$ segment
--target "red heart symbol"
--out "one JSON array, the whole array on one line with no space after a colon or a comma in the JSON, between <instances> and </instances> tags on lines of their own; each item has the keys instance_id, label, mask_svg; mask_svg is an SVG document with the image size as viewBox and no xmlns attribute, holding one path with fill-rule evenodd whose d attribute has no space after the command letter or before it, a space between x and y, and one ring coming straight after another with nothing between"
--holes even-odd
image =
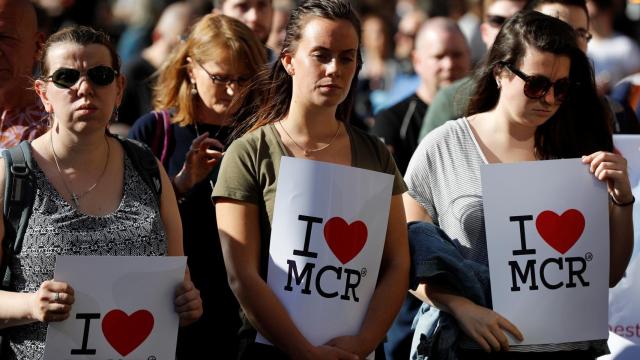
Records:
<instances>
[{"instance_id":1,"label":"red heart symbol","mask_svg":"<svg viewBox=\"0 0 640 360\"><path fill-rule=\"evenodd\" d=\"M102 321L102 330L106 339L113 348L124 357L138 347L150 334L153 328L154 322L154 317L148 310L138 310L129 316L121 310L115 309L107 313Z\"/></svg>"},{"instance_id":2,"label":"red heart symbol","mask_svg":"<svg viewBox=\"0 0 640 360\"><path fill-rule=\"evenodd\" d=\"M539 233L542 237L544 241L561 254L565 254L578 240L583 232L585 224L585 219L582 213L575 209L569 209L559 216L554 211L544 211L537 216L536 223L536 227Z\"/></svg>"},{"instance_id":3,"label":"red heart symbol","mask_svg":"<svg viewBox=\"0 0 640 360\"><path fill-rule=\"evenodd\" d=\"M345 264L358 255L363 248L367 240L368 233L367 228L364 222L358 220L349 225L345 220L339 217L334 217L327 221L324 227L324 233L325 239L329 247L341 263Z\"/></svg>"}]
</instances>

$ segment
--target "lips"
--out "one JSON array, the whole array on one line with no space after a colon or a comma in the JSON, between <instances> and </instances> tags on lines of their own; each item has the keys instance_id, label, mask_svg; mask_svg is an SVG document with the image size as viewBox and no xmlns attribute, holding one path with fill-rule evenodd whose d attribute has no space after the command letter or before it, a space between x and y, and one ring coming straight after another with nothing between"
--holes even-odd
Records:
<instances>
[{"instance_id":1,"label":"lips","mask_svg":"<svg viewBox=\"0 0 640 360\"><path fill-rule=\"evenodd\" d=\"M84 104L77 107L76 110L95 110L98 108L95 105L91 104Z\"/></svg>"}]
</instances>

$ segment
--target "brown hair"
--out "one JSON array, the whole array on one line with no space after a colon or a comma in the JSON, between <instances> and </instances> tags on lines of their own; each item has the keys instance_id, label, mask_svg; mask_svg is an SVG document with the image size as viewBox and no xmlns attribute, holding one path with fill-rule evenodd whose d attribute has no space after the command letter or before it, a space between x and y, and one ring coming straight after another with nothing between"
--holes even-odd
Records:
<instances>
[{"instance_id":1,"label":"brown hair","mask_svg":"<svg viewBox=\"0 0 640 360\"><path fill-rule=\"evenodd\" d=\"M68 42L84 45L97 44L105 46L108 50L111 56L113 69L120 72L120 59L116 51L107 34L101 31L85 26L71 26L58 31L50 36L45 43L39 60L42 76L48 76L50 70L47 63L47 57L49 50L54 44Z\"/></svg>"},{"instance_id":2,"label":"brown hair","mask_svg":"<svg viewBox=\"0 0 640 360\"><path fill-rule=\"evenodd\" d=\"M159 71L159 77L155 89L154 108L159 109L175 108L176 112L171 121L184 127L193 123L195 112L195 101L199 101L199 97L192 95L190 79L187 69L188 65L187 58L189 57L200 64L220 57L221 52L229 53L232 64L242 67L252 76L260 72L267 62L266 50L264 46L249 28L241 22L226 15L210 14L205 16L195 24L187 39L173 55L163 65Z\"/></svg>"},{"instance_id":3,"label":"brown hair","mask_svg":"<svg viewBox=\"0 0 640 360\"><path fill-rule=\"evenodd\" d=\"M296 8L291 10L289 17L280 58L285 54L293 54L296 50L304 29L310 17L317 17L332 20L345 20L352 24L358 36L357 63L356 71L352 80L348 94L344 101L337 106L336 117L339 121L348 122L352 111L359 71L362 65L362 59L360 49L360 43L361 25L359 17L348 1L341 0L308 0L303 2ZM257 98L248 97L242 107L242 113L247 115L248 120L242 123L234 132L234 136L238 136L245 132L253 130L283 118L288 114L292 95L292 80L279 58L273 64L271 68L261 73L257 80L246 91L256 94Z\"/></svg>"}]
</instances>

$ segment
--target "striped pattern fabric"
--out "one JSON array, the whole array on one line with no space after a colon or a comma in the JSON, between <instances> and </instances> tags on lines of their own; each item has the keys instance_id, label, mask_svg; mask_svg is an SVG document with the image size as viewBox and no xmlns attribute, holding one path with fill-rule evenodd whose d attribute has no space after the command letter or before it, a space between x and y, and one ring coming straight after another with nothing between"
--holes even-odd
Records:
<instances>
[{"instance_id":1,"label":"striped pattern fabric","mask_svg":"<svg viewBox=\"0 0 640 360\"><path fill-rule=\"evenodd\" d=\"M444 230L457 244L465 258L487 265L488 261L481 186L480 166L487 162L473 134L466 118L445 122L446 123L428 134L419 145L411 159L405 177L405 181L409 189L408 193L422 206L426 209L435 224ZM603 341L570 343L512 346L511 351L539 352L546 351L586 350L596 343L601 346ZM467 348L480 348L471 338L462 341L461 346Z\"/></svg>"}]
</instances>

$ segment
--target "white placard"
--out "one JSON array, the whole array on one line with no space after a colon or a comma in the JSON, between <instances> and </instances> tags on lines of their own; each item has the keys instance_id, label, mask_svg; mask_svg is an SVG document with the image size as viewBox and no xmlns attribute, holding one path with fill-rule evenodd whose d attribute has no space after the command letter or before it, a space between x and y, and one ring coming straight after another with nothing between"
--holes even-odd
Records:
<instances>
[{"instance_id":1,"label":"white placard","mask_svg":"<svg viewBox=\"0 0 640 360\"><path fill-rule=\"evenodd\" d=\"M606 185L596 179L579 159L484 165L481 170L483 195L493 308L517 326L524 335L524 344L558 343L607 338L607 304L609 265L609 236L608 203Z\"/></svg>"},{"instance_id":2,"label":"white placard","mask_svg":"<svg viewBox=\"0 0 640 360\"><path fill-rule=\"evenodd\" d=\"M70 316L66 321L50 323L48 327L44 359L65 359L91 360L122 359L141 359L174 360L179 320L174 308L175 290L183 280L187 257L100 256L57 256L54 280L68 282L75 290L75 299Z\"/></svg>"},{"instance_id":3,"label":"white placard","mask_svg":"<svg viewBox=\"0 0 640 360\"><path fill-rule=\"evenodd\" d=\"M633 254L624 276L614 288L610 289L609 296L609 330L614 333L640 345L640 298L640 256L637 256L640 252L640 201L635 202L633 211L634 231L634 249ZM640 135L613 135L614 144L617 150L627 159L628 171L633 193L636 199L640 200Z\"/></svg>"},{"instance_id":4,"label":"white placard","mask_svg":"<svg viewBox=\"0 0 640 360\"><path fill-rule=\"evenodd\" d=\"M355 335L359 331L375 287L385 240L393 181L392 175L362 169L282 156L279 172L272 225L268 274L268 284L287 310L297 327L311 344L320 345L338 336ZM262 336L258 335L256 342L269 343Z\"/></svg>"}]
</instances>

